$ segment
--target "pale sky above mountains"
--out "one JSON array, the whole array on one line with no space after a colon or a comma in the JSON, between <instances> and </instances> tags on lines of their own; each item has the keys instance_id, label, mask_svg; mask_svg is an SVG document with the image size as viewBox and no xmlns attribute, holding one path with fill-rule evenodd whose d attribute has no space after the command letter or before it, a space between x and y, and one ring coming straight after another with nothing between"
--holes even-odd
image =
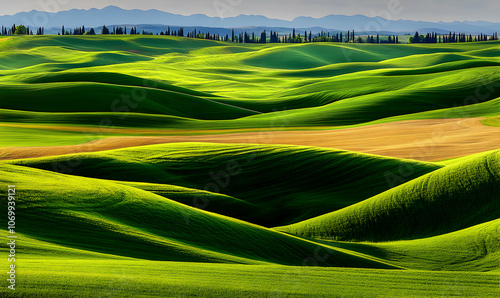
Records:
<instances>
[{"instance_id":1,"label":"pale sky above mountains","mask_svg":"<svg viewBox=\"0 0 500 298\"><path fill-rule=\"evenodd\" d=\"M12 1L0 0L0 15L11 15L19 12L35 10L53 12L77 8L78 9L103 8L110 5L114 5L126 9L156 9L177 14L188 15L200 13L210 16L230 17L242 14L252 14L263 15L268 17L289 20L299 16L321 17L332 14L352 15L361 14L371 17L378 16L394 20L401 19L431 21L484 21L499 22L500 1L496 0L310 0L306 1L298 0L177 0L89 0L82 1L68 0L34 0Z\"/></svg>"}]
</instances>

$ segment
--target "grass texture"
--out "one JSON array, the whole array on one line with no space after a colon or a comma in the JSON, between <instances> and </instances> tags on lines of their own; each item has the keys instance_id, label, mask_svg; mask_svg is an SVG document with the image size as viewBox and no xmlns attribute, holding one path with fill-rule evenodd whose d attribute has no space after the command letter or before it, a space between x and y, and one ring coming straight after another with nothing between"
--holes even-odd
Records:
<instances>
[{"instance_id":1,"label":"grass texture","mask_svg":"<svg viewBox=\"0 0 500 298\"><path fill-rule=\"evenodd\" d=\"M500 151L496 150L436 163L421 162L318 147L271 145L188 143L173 143L105 151L30 159L0 161L0 185L17 185L16 218L18 237L18 297L156 297L161 296L224 297L445 296L499 296L500 258ZM173 37L147 36L16 36L0 39L0 147L76 145L113 136L224 133L238 131L337 129L409 120L483 117L483 125L500 127L500 42L425 45L315 44L237 44ZM4 280L0 285L0 297L11 297ZM7 246L0 246L0 253L7 256ZM4 226L0 231L0 238L8 236ZM9 197L1 196L0 200L5 206Z\"/></svg>"},{"instance_id":2,"label":"grass texture","mask_svg":"<svg viewBox=\"0 0 500 298\"><path fill-rule=\"evenodd\" d=\"M3 39L0 45L0 116L3 123L20 123L42 125L179 129L195 131L199 130L251 128L338 127L410 119L482 117L498 116L499 74L500 61L496 55L500 50L500 44L495 42L454 45L357 45L327 43L286 45L236 45L220 42L170 37L125 36L108 37L94 36L90 37L18 36ZM68 132L57 139L39 137L41 145L71 144L80 139L76 132ZM20 143L30 145L37 134L30 128L18 128L16 134ZM3 127L5 135L14 136L13 132ZM0 145L11 146L7 137Z\"/></svg>"}]
</instances>

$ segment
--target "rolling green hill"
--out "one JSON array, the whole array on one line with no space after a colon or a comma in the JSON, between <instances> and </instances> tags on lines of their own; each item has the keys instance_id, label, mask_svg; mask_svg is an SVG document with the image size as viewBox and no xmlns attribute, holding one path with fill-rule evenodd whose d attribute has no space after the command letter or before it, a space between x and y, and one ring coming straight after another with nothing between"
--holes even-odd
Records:
<instances>
[{"instance_id":1,"label":"rolling green hill","mask_svg":"<svg viewBox=\"0 0 500 298\"><path fill-rule=\"evenodd\" d=\"M399 149L398 140L385 144L382 133L394 128L407 144L404 127L415 130L411 121L400 127L398 121L431 119L478 118L465 121L469 144L479 145L500 126L500 42L445 44L240 44L167 36L11 36L0 39L0 159L7 158L20 147L31 147L82 144L107 137L189 135L218 134L234 133L235 139L246 137L242 132L272 138L277 130L301 130L301 137L314 130L316 138L306 139L311 146L192 143L172 143L57 156L77 147L20 149L22 160L0 160L0 186L16 185L16 212L18 297L149 297L153 296L226 297L434 296L500 296L500 149L432 163L315 147L314 141L323 137L333 148L337 143L329 139L331 131L366 126L369 132L359 146ZM126 137L99 142L98 150L130 145ZM419 121L444 139L447 131L436 131L449 121ZM462 143L459 139L448 158L459 157ZM0 297L14 296L6 290L6 279L0 288ZM49 153L50 157L34 158L33 150ZM9 233L4 225L0 233L6 240ZM355 130L339 131L358 138ZM6 256L10 249L3 245L0 253ZM438 143L425 148L443 150ZM383 129L372 125L392 122ZM8 269L6 257L0 263ZM6 194L0 200L6 206Z\"/></svg>"},{"instance_id":2,"label":"rolling green hill","mask_svg":"<svg viewBox=\"0 0 500 298\"><path fill-rule=\"evenodd\" d=\"M230 218L188 207L162 197L135 188L95 179L69 176L12 165L2 165L2 184L16 184L20 190L17 194L20 198L17 202L17 215L18 229L30 237L59 245L101 253L149 260L234 263L254 264L271 263L290 265L301 265L305 259L318 253L322 249L329 257L320 262L322 266L358 267L373 268L396 268L388 264L353 253L347 253L271 230ZM42 180L37 178L43 176Z\"/></svg>"},{"instance_id":3,"label":"rolling green hill","mask_svg":"<svg viewBox=\"0 0 500 298\"><path fill-rule=\"evenodd\" d=\"M461 271L493 271L499 269L500 259L500 218L492 221L454 232L442 235L421 239L401 241L377 243L352 243L326 242L335 246L372 255L403 267L415 269L430 270Z\"/></svg>"},{"instance_id":4,"label":"rolling green hill","mask_svg":"<svg viewBox=\"0 0 500 298\"><path fill-rule=\"evenodd\" d=\"M448 109L483 103L497 108L498 103L492 101L500 96L498 89L500 62L495 53L499 52L500 43L495 42L455 45L373 45L324 43L287 45L272 44L234 45L222 42L171 37L140 36L88 37L24 37L18 36L4 39L0 43L1 56L5 58L0 60L0 121L9 123L14 122L63 125L102 126L102 118L110 119L105 123L118 127L163 128L190 130L285 127L307 127L362 125L375 121L392 121L404 119L467 117L471 114L458 115L447 113ZM485 111L476 111L473 116L498 116L490 107ZM29 139L30 131L25 130L22 135ZM68 134L68 145L73 142Z\"/></svg>"},{"instance_id":5,"label":"rolling green hill","mask_svg":"<svg viewBox=\"0 0 500 298\"><path fill-rule=\"evenodd\" d=\"M125 113L134 106L136 113L162 114L188 118L196 118L209 120L214 119L222 120L257 114L255 112L205 99L172 91L158 90L147 90L146 96L136 91L133 87L113 85L104 85L99 83L70 82L66 83L57 83L28 85L12 85L0 87L0 95L3 99L0 108L14 110L22 110L42 112L103 112L110 111ZM90 96L85 90L91 90L95 92L95 96ZM129 107L123 103L127 100L134 104ZM133 96L124 96L131 93ZM135 104L133 98L136 94ZM198 107L193 110L193 106Z\"/></svg>"},{"instance_id":6,"label":"rolling green hill","mask_svg":"<svg viewBox=\"0 0 500 298\"><path fill-rule=\"evenodd\" d=\"M278 230L304 236L342 240L371 241L383 241L422 238L439 235L459 230L500 218L500 170L499 165L500 151L493 151L459 162L454 163L446 167L425 175L366 200L343 209L295 224L278 228Z\"/></svg>"},{"instance_id":7,"label":"rolling green hill","mask_svg":"<svg viewBox=\"0 0 500 298\"><path fill-rule=\"evenodd\" d=\"M390 188L438 169L439 165L408 160L402 160L352 152L310 147L269 145L230 145L199 143L175 143L169 144L138 147L102 152L13 161L10 163L74 175L113 180L169 184L224 194L248 202L250 206L241 205L247 210L242 214L243 209L217 203L213 205L209 196L195 196L189 205L197 204L209 210L270 227L296 222L343 208L366 199ZM403 176L395 180L392 176L399 174L403 168Z\"/></svg>"},{"instance_id":8,"label":"rolling green hill","mask_svg":"<svg viewBox=\"0 0 500 298\"><path fill-rule=\"evenodd\" d=\"M190 188L187 188L173 185L137 182L114 181L110 181L144 190L169 199L189 206L220 214L252 222L262 221L263 213L266 213L265 208L243 200L223 194Z\"/></svg>"}]
</instances>

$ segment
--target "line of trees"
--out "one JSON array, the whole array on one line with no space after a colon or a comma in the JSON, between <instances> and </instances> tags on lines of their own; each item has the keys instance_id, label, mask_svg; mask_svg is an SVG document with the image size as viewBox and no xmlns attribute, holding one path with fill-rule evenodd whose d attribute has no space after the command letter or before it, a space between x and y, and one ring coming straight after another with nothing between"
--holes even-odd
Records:
<instances>
[{"instance_id":1,"label":"line of trees","mask_svg":"<svg viewBox=\"0 0 500 298\"><path fill-rule=\"evenodd\" d=\"M493 41L498 40L498 34L494 33L491 35L484 34L482 33L476 36L470 34L450 32L451 33L443 35L439 35L436 33L428 33L425 35L420 35L417 31L414 36L409 38L409 43L457 43L474 42Z\"/></svg>"},{"instance_id":2,"label":"line of trees","mask_svg":"<svg viewBox=\"0 0 500 298\"><path fill-rule=\"evenodd\" d=\"M193 38L217 40L222 41L229 41L239 43L299 43L322 42L355 43L399 43L399 38L396 36L389 36L387 40L381 39L379 35L375 36L368 36L366 39L356 35L355 31L349 31L345 34L341 32L333 33L322 31L317 34L313 34L310 30L309 34L306 30L303 34L296 32L296 29L292 29L292 33L280 35L276 32L271 31L269 35L268 35L265 29L260 35L253 33L241 32L236 36L233 28L231 37L227 35L225 36L221 36L217 34L212 35L210 32L202 33L195 30L187 34L187 37ZM159 35L165 35L162 31Z\"/></svg>"},{"instance_id":3,"label":"line of trees","mask_svg":"<svg viewBox=\"0 0 500 298\"><path fill-rule=\"evenodd\" d=\"M260 35L253 33L241 32L236 35L233 28L230 35L211 34L210 32L200 32L195 28L192 32L184 33L183 27L173 31L169 25L166 30L156 34L164 36L176 36L229 42L242 43L296 43L329 42L346 43L399 44L399 37L395 35L390 35L386 38L382 39L379 34L375 35L369 35L364 38L356 35L355 31L339 32L333 34L323 31L313 35L311 31L302 33L297 33L295 28L292 29L292 33L280 35L279 33L271 31L269 35L265 29ZM453 43L476 42L499 40L497 33L489 35L481 33L476 36L470 34L450 32L449 34L438 34L434 32L423 35L416 32L415 35L409 38L409 43ZM100 34L105 35L136 35L140 34L145 35L153 35L153 33L144 31L139 32L136 27L126 28L128 27L114 26L110 29L104 25L101 30ZM11 27L2 26L0 35L35 35L27 26L15 24ZM67 30L63 25L58 35L95 35L97 34L94 28L87 29L83 26ZM45 31L45 27L39 27L36 31L36 35L44 35Z\"/></svg>"},{"instance_id":4,"label":"line of trees","mask_svg":"<svg viewBox=\"0 0 500 298\"><path fill-rule=\"evenodd\" d=\"M95 31L92 27L91 29L87 31L85 28L85 26L75 28L73 29L67 30L66 31L64 26L62 26L62 28L61 32L58 32L58 35L96 35L95 32Z\"/></svg>"},{"instance_id":5,"label":"line of trees","mask_svg":"<svg viewBox=\"0 0 500 298\"><path fill-rule=\"evenodd\" d=\"M90 30L86 30L85 26L79 27L77 27L73 29L67 30L63 25L62 28L60 32L58 32L58 35L96 35L95 29L93 28L88 29ZM103 26L101 30L101 34L104 35L114 34L119 35L123 35L127 34L127 27L113 27L111 31L107 26ZM137 28L133 27L130 32L130 34L136 34L136 29Z\"/></svg>"},{"instance_id":6,"label":"line of trees","mask_svg":"<svg viewBox=\"0 0 500 298\"><path fill-rule=\"evenodd\" d=\"M314 35L310 32L305 31L303 35L296 33L295 27L290 34L284 34L280 36L279 33L271 31L269 36L265 29L259 36L254 33L240 32L237 36L232 28L231 36L227 35L213 34L209 32L200 32L196 29L192 32L184 33L184 29L182 26L177 30L173 30L169 27L163 32L157 33L157 35L174 36L202 39L241 43L292 43L315 42L360 42L358 43L366 42L375 43L373 38L364 39L360 37L356 37L354 31L350 31L345 35L340 32L335 35L323 31ZM153 33L144 31L139 32L136 27L132 27L129 31L126 27L115 26L111 29L104 25L101 29L100 35L135 35L139 34L146 35L153 35ZM85 26L69 29L62 26L61 30L57 35L95 35L97 34L94 28L86 29ZM0 35L35 35L30 30L23 25L15 26L8 28L3 26ZM36 31L36 35L45 35L45 29L41 27ZM384 43L377 35L377 43Z\"/></svg>"},{"instance_id":7,"label":"line of trees","mask_svg":"<svg viewBox=\"0 0 500 298\"><path fill-rule=\"evenodd\" d=\"M101 30L101 34L104 35L128 35L126 34L135 35L153 35L153 33L151 32L147 32L144 30L141 32L137 30L137 27L131 27L129 31L126 26L124 27L119 27L113 26L112 30L104 25ZM156 35L166 35L179 36L184 37L184 30L182 27L177 30L171 30L169 26L168 28L164 33L163 31ZM91 28L92 33L87 33L88 35L92 35L96 33Z\"/></svg>"},{"instance_id":8,"label":"line of trees","mask_svg":"<svg viewBox=\"0 0 500 298\"><path fill-rule=\"evenodd\" d=\"M20 25L16 26L15 23L12 27L8 27L2 26L0 31L0 35L35 35L31 29L30 31L30 28L23 25ZM36 31L36 35L45 35L44 31L45 31L44 27L39 27Z\"/></svg>"}]
</instances>

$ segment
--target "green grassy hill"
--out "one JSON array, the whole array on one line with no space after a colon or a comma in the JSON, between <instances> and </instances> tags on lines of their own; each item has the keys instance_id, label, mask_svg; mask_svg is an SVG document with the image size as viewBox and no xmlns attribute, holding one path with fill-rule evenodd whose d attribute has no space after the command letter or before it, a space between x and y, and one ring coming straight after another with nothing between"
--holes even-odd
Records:
<instances>
[{"instance_id":1,"label":"green grassy hill","mask_svg":"<svg viewBox=\"0 0 500 298\"><path fill-rule=\"evenodd\" d=\"M209 191L166 184L161 184L137 182L132 182L116 181L110 180L110 181L121 184L144 190L166 198L189 206L224 215L252 222L263 221L262 217L266 210L262 207L247 201L226 195Z\"/></svg>"},{"instance_id":2,"label":"green grassy hill","mask_svg":"<svg viewBox=\"0 0 500 298\"><path fill-rule=\"evenodd\" d=\"M135 188L95 179L69 176L12 165L2 165L2 184L16 184L19 189L17 205L17 215L18 229L30 237L62 246L113 255L149 260L236 263L253 264L272 263L290 265L301 265L305 259L318 253L318 248L322 248L329 257L320 262L322 266L381 268L395 268L388 264L354 253L347 253L278 232L234 219L188 207L162 197Z\"/></svg>"},{"instance_id":3,"label":"green grassy hill","mask_svg":"<svg viewBox=\"0 0 500 298\"><path fill-rule=\"evenodd\" d=\"M172 143L97 152L0 161L0 185L16 185L16 216L18 283L17 297L89 297L94 295L120 297L183 296L226 297L439 296L500 296L500 150L431 163L314 147L281 145ZM214 134L253 132L263 139L278 130L333 130L408 120L482 117L483 128L475 118L466 129L478 145L500 125L500 42L396 45L318 43L302 44L241 44L165 36L98 36L10 36L0 40L0 159L10 155L1 147L75 145L110 137ZM445 138L447 131L437 131L445 121L427 121L428 129ZM379 136L378 130L364 140L370 148ZM13 297L2 281L0 297ZM425 149L441 150L440 144L432 144ZM43 152L54 153L54 148L34 148ZM0 246L0 254L8 255L8 247ZM0 231L0 237L8 237L5 225ZM3 195L0 200L5 206L9 197ZM386 146L398 151L397 143Z\"/></svg>"},{"instance_id":4,"label":"green grassy hill","mask_svg":"<svg viewBox=\"0 0 500 298\"><path fill-rule=\"evenodd\" d=\"M398 119L447 118L458 115L447 113L448 109L482 103L496 108L499 104L491 101L500 96L498 89L500 61L495 54L500 51L500 43L494 42L453 45L361 45L328 43L285 45L272 44L236 45L220 42L171 37L141 36L44 37L17 36L1 40L0 49L4 59L0 59L0 113L2 122L14 122L65 125L101 126L103 118L110 119L113 126L126 127L188 129L189 130L285 127L362 125L374 121L394 121ZM491 108L486 111L476 111L473 116L498 116ZM27 130L21 134L28 139L31 131ZM67 143L73 142L69 133ZM457 117L469 117L469 113Z\"/></svg>"},{"instance_id":5,"label":"green grassy hill","mask_svg":"<svg viewBox=\"0 0 500 298\"><path fill-rule=\"evenodd\" d=\"M292 223L334 211L362 201L381 192L442 167L436 164L382 157L352 152L310 147L269 145L230 145L199 143L175 143L169 144L138 147L95 153L91 153L14 161L10 163L74 175L113 180L169 184L224 194L245 201L251 205L240 205L246 209L235 208L231 205L212 203L209 196L193 197L189 205L200 205L209 210L270 227ZM392 176L399 174L404 167L403 175L395 180Z\"/></svg>"},{"instance_id":6,"label":"green grassy hill","mask_svg":"<svg viewBox=\"0 0 500 298\"><path fill-rule=\"evenodd\" d=\"M22 110L40 112L105 112L109 111L127 113L134 106L136 113L155 114L161 114L187 118L192 118L208 120L222 120L258 114L257 113L244 109L173 91L157 90L150 89L145 93L140 93L132 87L97 83L75 82L59 83L25 85L17 85L1 86L0 95L3 99L0 105L1 108L11 110ZM87 90L91 90L96 93L91 97ZM127 100L132 103L130 107L125 104ZM134 101L133 95L137 96Z\"/></svg>"},{"instance_id":7,"label":"green grassy hill","mask_svg":"<svg viewBox=\"0 0 500 298\"><path fill-rule=\"evenodd\" d=\"M377 243L364 243L326 242L331 244L336 247L340 247L351 250L378 257L384 259L393 264L408 268L426 270L467 271L491 271L498 270L500 262L500 218L492 221L454 232L428 238L412 240Z\"/></svg>"},{"instance_id":8,"label":"green grassy hill","mask_svg":"<svg viewBox=\"0 0 500 298\"><path fill-rule=\"evenodd\" d=\"M368 241L381 241L422 238L439 235L459 230L500 218L500 170L499 165L500 151L493 151L459 162L425 175L366 200L343 209L295 224L279 228L278 230L304 236L345 240Z\"/></svg>"}]
</instances>

